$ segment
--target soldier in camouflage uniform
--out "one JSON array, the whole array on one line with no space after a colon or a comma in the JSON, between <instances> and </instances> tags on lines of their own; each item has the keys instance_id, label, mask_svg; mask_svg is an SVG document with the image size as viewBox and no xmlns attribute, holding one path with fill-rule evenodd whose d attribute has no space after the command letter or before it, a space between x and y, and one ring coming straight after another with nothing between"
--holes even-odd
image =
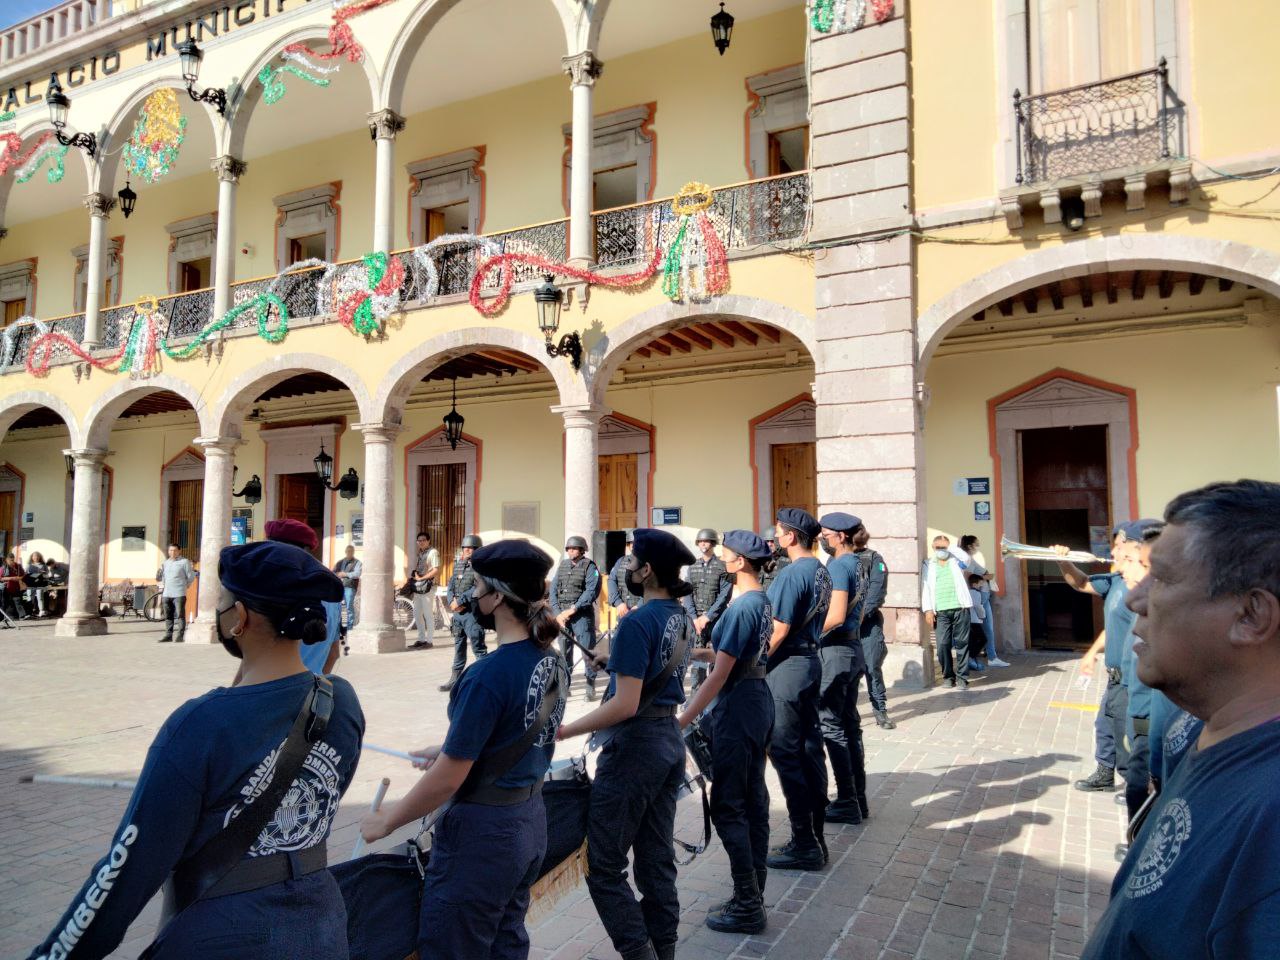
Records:
<instances>
[{"instance_id":1,"label":"soldier in camouflage uniform","mask_svg":"<svg viewBox=\"0 0 1280 960\"><path fill-rule=\"evenodd\" d=\"M774 532L771 527L760 532L761 538L765 540L767 546L774 553L774 558L765 564L760 577L762 587L767 591L770 584L791 561L786 555L778 550Z\"/></svg>"},{"instance_id":2,"label":"soldier in camouflage uniform","mask_svg":"<svg viewBox=\"0 0 1280 960\"><path fill-rule=\"evenodd\" d=\"M487 651L483 629L476 618L472 596L475 579L475 574L471 564L471 557L475 550L483 545L481 538L475 535L466 535L461 542L461 556L455 564L447 589L446 601L453 615L450 624L455 653L450 680L438 687L442 691L450 691L456 684L466 666L468 641L477 660L486 655Z\"/></svg>"},{"instance_id":3,"label":"soldier in camouflage uniform","mask_svg":"<svg viewBox=\"0 0 1280 960\"><path fill-rule=\"evenodd\" d=\"M570 638L588 649L594 649L597 641L595 603L601 591L601 583L599 571L594 561L586 557L587 543L582 536L571 536L565 543L565 555L557 570L550 589L550 602L561 628L561 651L567 663L570 677L573 669L573 644ZM594 700L597 669L591 658L584 657L588 699Z\"/></svg>"},{"instance_id":4,"label":"soldier in camouflage uniform","mask_svg":"<svg viewBox=\"0 0 1280 960\"><path fill-rule=\"evenodd\" d=\"M699 555L687 569L686 578L693 588L693 592L681 599L686 611L693 620L697 636L696 647L710 647L712 629L728 605L731 598L733 580L728 574L724 564L713 552L719 541L718 532L708 527L698 531L695 542ZM695 661L691 666L691 685L695 691L706 678L706 665Z\"/></svg>"},{"instance_id":5,"label":"soldier in camouflage uniform","mask_svg":"<svg viewBox=\"0 0 1280 960\"><path fill-rule=\"evenodd\" d=\"M626 543L624 555L617 560L611 570L608 580L608 600L614 611L616 617L619 621L644 600L630 591L626 584L625 559L631 554L634 537L634 531L629 528L626 532Z\"/></svg>"}]
</instances>

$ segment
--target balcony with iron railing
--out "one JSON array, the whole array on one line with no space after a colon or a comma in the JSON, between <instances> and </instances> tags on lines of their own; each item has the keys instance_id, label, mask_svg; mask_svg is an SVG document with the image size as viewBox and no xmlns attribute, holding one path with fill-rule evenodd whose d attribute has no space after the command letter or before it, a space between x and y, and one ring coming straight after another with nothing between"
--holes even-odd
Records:
<instances>
[{"instance_id":1,"label":"balcony with iron railing","mask_svg":"<svg viewBox=\"0 0 1280 960\"><path fill-rule=\"evenodd\" d=\"M1148 183L1168 183L1172 203L1185 201L1191 173L1185 158L1185 108L1170 86L1166 61L1162 58L1157 66L1110 79L1028 96L1013 92L1013 115L1016 186L1002 193L1002 204L1011 228L1022 226L1021 208L1039 202L1047 223L1059 222L1062 199L1080 197L1087 216L1099 216L1104 189L1126 194L1128 209L1142 209Z\"/></svg>"},{"instance_id":2,"label":"balcony with iron railing","mask_svg":"<svg viewBox=\"0 0 1280 960\"><path fill-rule=\"evenodd\" d=\"M113 15L113 7L121 6L121 0L67 0L36 15L0 31L0 68L57 44L64 43L77 34L84 32Z\"/></svg>"},{"instance_id":3,"label":"balcony with iron railing","mask_svg":"<svg viewBox=\"0 0 1280 960\"><path fill-rule=\"evenodd\" d=\"M731 260L766 254L804 242L808 225L809 173L801 172L716 188L708 215ZM436 290L430 295L431 278L419 249L393 252L405 269L398 297L403 310L465 300L481 263L494 252L529 254L557 263L568 260L568 218L486 235L488 247L446 246L432 253ZM593 217L597 270L626 272L651 261L657 245L668 246L678 225L670 198L598 212ZM322 309L333 302L333 291L324 289L325 267L313 267L278 275L245 280L231 285L233 309L271 291L283 301L291 321L337 322ZM175 345L203 330L213 319L214 291L208 288L156 298L163 328L157 332ZM128 336L137 311L131 302L101 310L102 349L118 349ZM4 374L21 371L40 330L29 325L13 333L14 347ZM47 320L48 327L79 343L83 339L85 316L83 312ZM224 336L250 335L258 329L257 311L245 309L219 332ZM512 266L514 289L529 288L541 280L543 271L533 264L516 262ZM49 361L53 366L78 360L64 345L55 344ZM495 292L500 281L497 271L489 272L481 291ZM338 268L357 268L360 259L337 263Z\"/></svg>"}]
</instances>

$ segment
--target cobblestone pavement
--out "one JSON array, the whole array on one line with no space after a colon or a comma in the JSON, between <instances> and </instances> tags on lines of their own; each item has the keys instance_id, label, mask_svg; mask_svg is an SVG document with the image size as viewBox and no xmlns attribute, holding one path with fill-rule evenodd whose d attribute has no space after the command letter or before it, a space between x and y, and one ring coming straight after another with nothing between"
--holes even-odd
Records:
<instances>
[{"instance_id":1,"label":"cobblestone pavement","mask_svg":"<svg viewBox=\"0 0 1280 960\"><path fill-rule=\"evenodd\" d=\"M890 711L900 725L894 731L866 728L871 819L862 826L828 826L831 863L823 873L771 873L766 887L769 929L754 938L714 933L702 924L708 905L729 896L728 864L718 843L680 874L681 960L734 957L826 958L1059 960L1076 956L1106 902L1123 816L1111 793L1087 794L1070 789L1071 780L1092 770L1092 722L1101 687L1079 688L1070 657L1025 655L1008 670L990 671L967 691L890 692ZM106 846L127 802L127 791L20 781L33 774L132 779L158 726L182 701L230 680L235 664L217 646L158 645L156 625L113 623L111 636L62 641L45 625L0 632L5 665L0 697L0 958L23 957L50 929ZM355 684L367 716L367 742L405 750L443 739L445 695L437 691L452 658L438 636L435 650L342 659L338 670ZM616 958L581 884L531 924L534 958ZM333 856L346 856L356 837L356 823L383 775L391 778L393 797L406 791L414 778L406 763L366 751L329 840ZM135 958L151 939L159 912L155 900L135 923L116 957ZM701 811L695 798L682 801L677 835L692 841L701 829ZM781 794L770 772L776 838L786 829ZM570 717L588 709L575 678Z\"/></svg>"}]
</instances>

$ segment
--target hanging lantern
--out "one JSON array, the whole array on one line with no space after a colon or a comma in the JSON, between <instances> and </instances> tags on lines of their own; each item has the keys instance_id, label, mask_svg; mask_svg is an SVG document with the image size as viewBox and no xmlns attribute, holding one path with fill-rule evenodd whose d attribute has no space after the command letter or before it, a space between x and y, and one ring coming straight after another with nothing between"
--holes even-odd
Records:
<instances>
[{"instance_id":1,"label":"hanging lantern","mask_svg":"<svg viewBox=\"0 0 1280 960\"><path fill-rule=\"evenodd\" d=\"M462 436L465 418L456 411L456 376L453 380L452 406L451 411L443 417L443 424L446 438L450 445L451 449L455 450Z\"/></svg>"},{"instance_id":2,"label":"hanging lantern","mask_svg":"<svg viewBox=\"0 0 1280 960\"><path fill-rule=\"evenodd\" d=\"M136 192L131 189L130 182L126 179L126 184L117 194L124 217L127 219L131 216L136 204L137 196Z\"/></svg>"},{"instance_id":3,"label":"hanging lantern","mask_svg":"<svg viewBox=\"0 0 1280 960\"><path fill-rule=\"evenodd\" d=\"M261 501L262 497L262 483L260 478L256 473L246 483L240 492L233 492L233 497L243 498L250 506L255 505Z\"/></svg>"},{"instance_id":4,"label":"hanging lantern","mask_svg":"<svg viewBox=\"0 0 1280 960\"><path fill-rule=\"evenodd\" d=\"M715 46L722 57L730 44L735 18L724 10L724 3L720 2L720 11L710 18L710 25Z\"/></svg>"},{"instance_id":5,"label":"hanging lantern","mask_svg":"<svg viewBox=\"0 0 1280 960\"><path fill-rule=\"evenodd\" d=\"M549 342L558 329L564 297L563 292L556 286L552 275L545 275L544 283L535 289L534 295L537 311L538 325L541 331Z\"/></svg>"},{"instance_id":6,"label":"hanging lantern","mask_svg":"<svg viewBox=\"0 0 1280 960\"><path fill-rule=\"evenodd\" d=\"M326 452L322 441L319 454L312 460L318 477L325 486L329 487L332 478L333 464L333 458Z\"/></svg>"}]
</instances>

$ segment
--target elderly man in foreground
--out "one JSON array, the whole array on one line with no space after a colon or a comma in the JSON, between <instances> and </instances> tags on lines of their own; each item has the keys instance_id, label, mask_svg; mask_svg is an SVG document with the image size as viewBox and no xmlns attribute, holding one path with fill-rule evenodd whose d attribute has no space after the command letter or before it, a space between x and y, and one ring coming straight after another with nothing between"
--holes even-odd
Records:
<instances>
[{"instance_id":1,"label":"elderly man in foreground","mask_svg":"<svg viewBox=\"0 0 1280 960\"><path fill-rule=\"evenodd\" d=\"M1260 960L1277 956L1280 940L1280 821L1280 715L1280 484L1249 480L1211 485L1179 496L1166 508L1166 526L1151 550L1149 576L1130 593L1127 603L1137 615L1134 631L1138 678L1205 722L1203 731L1144 813L1135 818L1136 838L1112 885L1111 901L1083 954L1085 960L1112 958Z\"/></svg>"}]
</instances>

